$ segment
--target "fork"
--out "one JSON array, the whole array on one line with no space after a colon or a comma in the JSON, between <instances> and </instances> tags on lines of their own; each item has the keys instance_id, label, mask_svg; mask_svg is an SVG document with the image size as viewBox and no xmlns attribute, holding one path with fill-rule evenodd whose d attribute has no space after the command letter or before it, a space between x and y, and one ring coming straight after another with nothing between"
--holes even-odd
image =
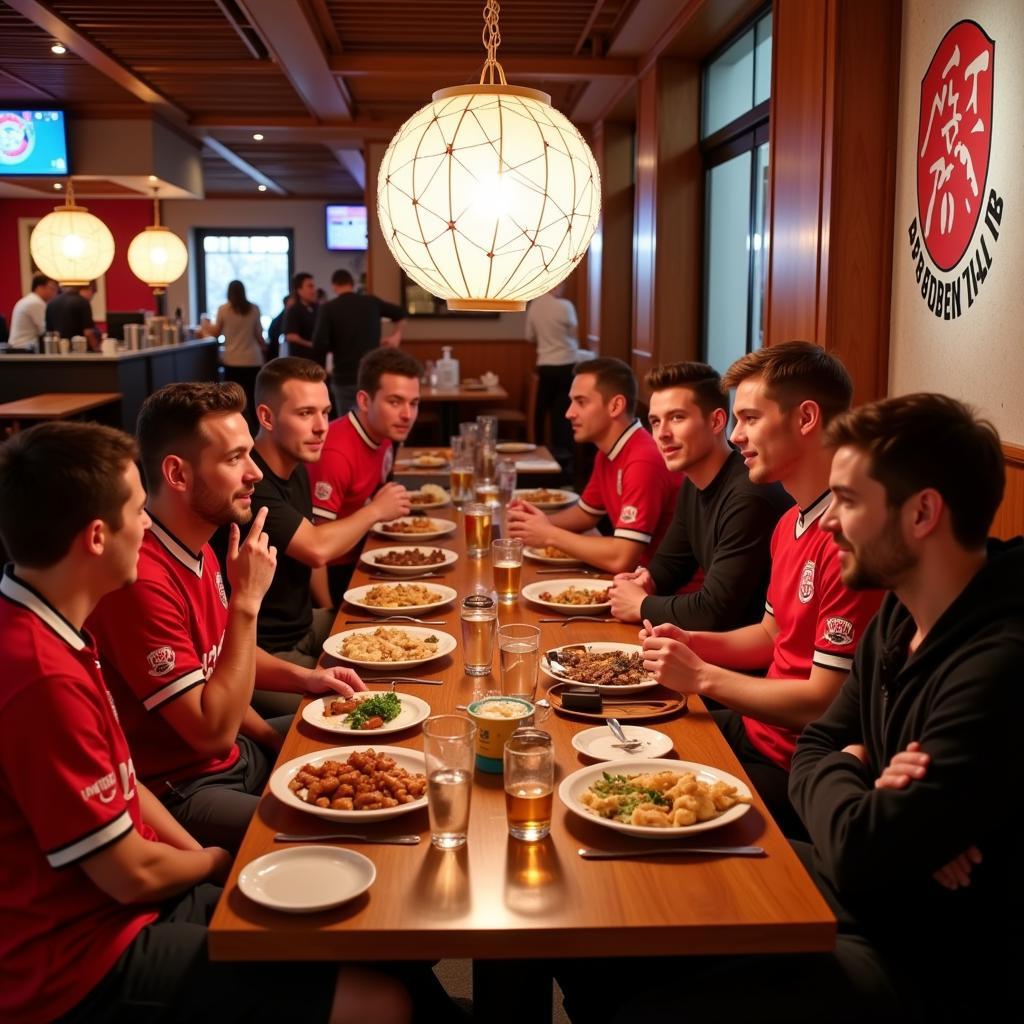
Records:
<instances>
[{"instance_id":1,"label":"fork","mask_svg":"<svg viewBox=\"0 0 1024 1024\"><path fill-rule=\"evenodd\" d=\"M618 621L612 618L581 615L558 618L545 618L539 619L539 623L560 623L563 627L573 622L582 621L601 623L615 623Z\"/></svg>"},{"instance_id":2,"label":"fork","mask_svg":"<svg viewBox=\"0 0 1024 1024\"><path fill-rule=\"evenodd\" d=\"M536 570L536 574L541 575L560 575L565 576L567 572L571 572L577 575L586 576L602 576L609 580L613 579L610 575L600 570L593 570L568 567L569 568L551 569L540 569Z\"/></svg>"},{"instance_id":3,"label":"fork","mask_svg":"<svg viewBox=\"0 0 1024 1024\"><path fill-rule=\"evenodd\" d=\"M327 840L346 840L380 844L405 845L416 845L421 841L421 837L417 834L385 836L375 836L362 834L334 833L316 835L277 833L273 836L276 842L313 842Z\"/></svg>"},{"instance_id":4,"label":"fork","mask_svg":"<svg viewBox=\"0 0 1024 1024\"><path fill-rule=\"evenodd\" d=\"M392 615L371 619L345 620L345 624L371 624L392 621L406 621L420 624L441 625L445 625L447 620L424 620L419 618L403 615Z\"/></svg>"},{"instance_id":5,"label":"fork","mask_svg":"<svg viewBox=\"0 0 1024 1024\"><path fill-rule=\"evenodd\" d=\"M372 580L385 581L394 583L404 580L433 579L445 578L439 573L421 573L423 574L405 575L381 575L371 574L367 577Z\"/></svg>"}]
</instances>

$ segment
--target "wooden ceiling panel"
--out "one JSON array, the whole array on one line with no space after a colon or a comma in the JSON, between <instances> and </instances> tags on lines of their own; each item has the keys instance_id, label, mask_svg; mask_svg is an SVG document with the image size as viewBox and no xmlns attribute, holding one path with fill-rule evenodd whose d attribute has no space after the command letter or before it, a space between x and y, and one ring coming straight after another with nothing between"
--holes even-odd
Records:
<instances>
[{"instance_id":1,"label":"wooden ceiling panel","mask_svg":"<svg viewBox=\"0 0 1024 1024\"><path fill-rule=\"evenodd\" d=\"M279 72L273 75L259 74L249 77L239 68L221 72L213 61L207 70L194 69L184 73L175 69L158 73L151 71L145 76L152 86L194 116L215 116L227 114L258 117L302 116L307 114L307 110L286 78Z\"/></svg>"}]
</instances>

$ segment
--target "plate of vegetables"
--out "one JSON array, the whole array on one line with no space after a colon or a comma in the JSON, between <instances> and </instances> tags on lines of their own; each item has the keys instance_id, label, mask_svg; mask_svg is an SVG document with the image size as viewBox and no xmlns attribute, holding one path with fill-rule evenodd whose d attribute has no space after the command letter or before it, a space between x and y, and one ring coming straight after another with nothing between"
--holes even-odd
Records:
<instances>
[{"instance_id":1,"label":"plate of vegetables","mask_svg":"<svg viewBox=\"0 0 1024 1024\"><path fill-rule=\"evenodd\" d=\"M431 714L431 707L426 701L413 695L390 692L373 691L356 693L351 699L335 694L324 695L309 702L302 710L302 718L315 728L331 734L362 735L369 733L381 735L403 731L419 724Z\"/></svg>"}]
</instances>

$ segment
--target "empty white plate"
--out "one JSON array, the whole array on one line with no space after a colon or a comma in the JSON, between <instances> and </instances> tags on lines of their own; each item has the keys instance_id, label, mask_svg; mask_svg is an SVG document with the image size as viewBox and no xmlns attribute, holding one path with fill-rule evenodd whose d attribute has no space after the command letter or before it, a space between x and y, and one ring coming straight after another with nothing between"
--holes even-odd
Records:
<instances>
[{"instance_id":1,"label":"empty white plate","mask_svg":"<svg viewBox=\"0 0 1024 1024\"><path fill-rule=\"evenodd\" d=\"M375 881L376 869L372 861L361 854L348 849L326 846L301 846L266 854L249 863L239 874L238 885L244 895L255 902L273 909L293 913L315 912L337 906L365 892Z\"/></svg>"},{"instance_id":2,"label":"empty white plate","mask_svg":"<svg viewBox=\"0 0 1024 1024\"><path fill-rule=\"evenodd\" d=\"M572 744L575 749L585 756L598 761L619 761L632 756L640 758L656 758L666 754L672 749L672 741L670 737L653 729L625 724L621 724L624 733L628 740L641 740L644 745L631 753L615 746L618 741L607 726L600 726L584 730L573 735Z\"/></svg>"}]
</instances>

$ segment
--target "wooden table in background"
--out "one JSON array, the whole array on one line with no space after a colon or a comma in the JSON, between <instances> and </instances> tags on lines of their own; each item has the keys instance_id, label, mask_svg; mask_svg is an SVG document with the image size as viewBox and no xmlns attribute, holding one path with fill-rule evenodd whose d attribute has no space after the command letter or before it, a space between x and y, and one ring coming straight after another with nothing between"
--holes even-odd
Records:
<instances>
[{"instance_id":1,"label":"wooden table in background","mask_svg":"<svg viewBox=\"0 0 1024 1024\"><path fill-rule=\"evenodd\" d=\"M501 777L476 772L468 840L460 852L442 852L431 847L426 808L377 824L343 826L382 834L417 831L424 840L416 847L354 844L377 865L377 882L367 894L339 908L306 916L277 913L248 901L237 889L239 868L275 848L273 832L329 833L340 825L284 806L266 792L243 843L209 930L210 955L217 960L310 960L474 958L474 1001L489 1019L545 1020L551 1004L532 971L550 969L551 958L824 951L833 948L835 924L826 904L758 798L754 807L736 822L694 838L725 844L759 844L768 851L764 859L658 857L641 861L582 861L577 847L631 848L639 842L569 813L556 796L550 837L534 844L508 838ZM689 714L652 723L674 740L673 756L718 767L744 778L745 774L699 700L691 698ZM498 684L497 675L474 679L463 674L460 650L415 670L414 675L443 680L443 686L398 686L427 700L435 713L447 713ZM457 550L459 559L442 581L464 594L474 583L492 585L490 560L466 558L461 514L450 509L430 513L456 519L460 529L448 538L427 543ZM615 623L542 624L542 648L598 639L636 642L636 627ZM556 782L586 763L571 746L572 734L598 723L551 715L543 725L555 738ZM351 738L320 733L297 717L284 743L280 762L333 746L352 745ZM550 615L520 599L500 610L499 622L535 622ZM493 972L508 960L534 961L516 966L516 995L495 981ZM422 750L422 736L418 729L380 740ZM444 631L461 636L457 605L431 617L445 620ZM553 577L536 575L537 563L525 564L522 583ZM365 618L342 607L335 629L347 618ZM367 582L360 566L351 585ZM368 549L386 543L370 538ZM525 999L531 977L536 987Z\"/></svg>"},{"instance_id":2,"label":"wooden table in background","mask_svg":"<svg viewBox=\"0 0 1024 1024\"><path fill-rule=\"evenodd\" d=\"M470 388L461 385L455 389L425 387L421 389L420 398L421 405L436 403L440 405L440 411L442 438L446 440L458 431L459 413L458 407L460 403L501 402L507 400L509 396L507 391L499 385L487 388L478 387Z\"/></svg>"},{"instance_id":3,"label":"wooden table in background","mask_svg":"<svg viewBox=\"0 0 1024 1024\"><path fill-rule=\"evenodd\" d=\"M402 446L394 465L394 473L396 477L420 477L449 478L451 449L446 447L408 447ZM549 449L541 444L530 452L511 453L498 453L498 459L510 459L515 462L522 476L542 475L556 475L562 472L561 468L554 459ZM412 461L419 455L438 454L449 460L441 467L422 467L414 465ZM549 466L529 467L531 462L538 463L542 461L547 462ZM519 469L521 463L527 463L527 468Z\"/></svg>"},{"instance_id":4,"label":"wooden table in background","mask_svg":"<svg viewBox=\"0 0 1024 1024\"><path fill-rule=\"evenodd\" d=\"M90 410L109 404L121 401L122 395L117 392L85 392L83 393L45 393L0 404L0 422L10 422L12 432L18 431L23 421L47 421L68 419Z\"/></svg>"}]
</instances>

